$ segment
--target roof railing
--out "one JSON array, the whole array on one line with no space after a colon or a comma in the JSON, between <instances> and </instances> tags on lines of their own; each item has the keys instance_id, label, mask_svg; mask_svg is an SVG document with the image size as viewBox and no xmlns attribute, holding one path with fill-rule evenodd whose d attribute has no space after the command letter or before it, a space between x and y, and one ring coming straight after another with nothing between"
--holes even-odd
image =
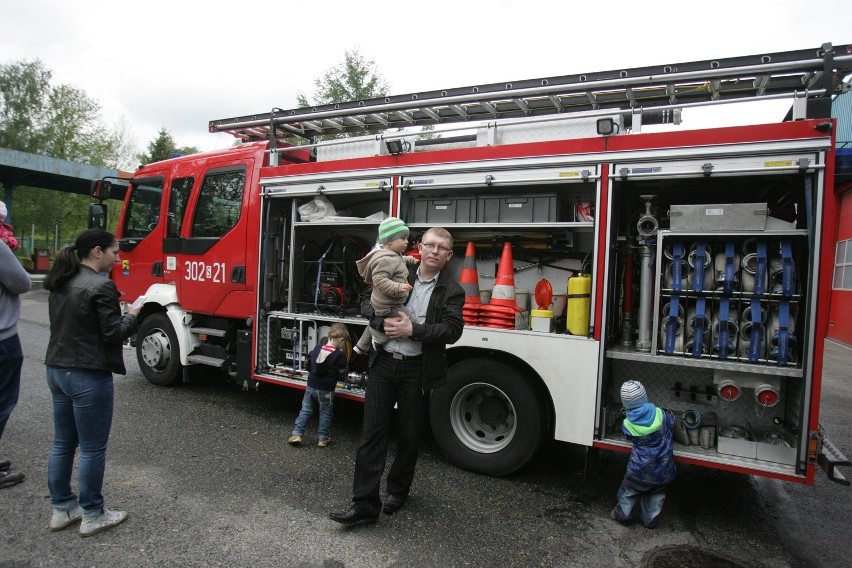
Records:
<instances>
[{"instance_id":1,"label":"roof railing","mask_svg":"<svg viewBox=\"0 0 852 568\"><path fill-rule=\"evenodd\" d=\"M210 132L227 132L243 140L265 140L298 137L310 140L329 135L365 135L406 127L521 117L532 117L602 110L627 111L722 101L763 100L785 94L809 98L828 97L841 90L844 77L852 72L852 45L835 46L825 44L819 48L731 58L500 83L417 93L288 110L275 108L271 112L210 121Z\"/></svg>"}]
</instances>

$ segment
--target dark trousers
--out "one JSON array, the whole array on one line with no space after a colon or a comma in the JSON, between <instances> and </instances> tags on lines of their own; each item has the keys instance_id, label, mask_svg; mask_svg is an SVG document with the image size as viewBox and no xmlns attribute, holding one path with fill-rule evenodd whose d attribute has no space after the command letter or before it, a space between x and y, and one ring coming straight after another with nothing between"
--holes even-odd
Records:
<instances>
[{"instance_id":1,"label":"dark trousers","mask_svg":"<svg viewBox=\"0 0 852 568\"><path fill-rule=\"evenodd\" d=\"M19 337L17 334L0 342L0 438L1 438L9 417L18 402L23 358Z\"/></svg>"},{"instance_id":2,"label":"dark trousers","mask_svg":"<svg viewBox=\"0 0 852 568\"><path fill-rule=\"evenodd\" d=\"M356 506L371 513L378 513L381 506L379 491L380 481L386 462L389 436L395 403L397 406L397 419L394 430L397 436L396 455L387 477L387 492L396 495L407 495L412 484L426 417L426 397L422 389L422 360L396 360L388 353L380 352L370 370L366 391L362 433L356 455L353 489L353 501Z\"/></svg>"}]
</instances>

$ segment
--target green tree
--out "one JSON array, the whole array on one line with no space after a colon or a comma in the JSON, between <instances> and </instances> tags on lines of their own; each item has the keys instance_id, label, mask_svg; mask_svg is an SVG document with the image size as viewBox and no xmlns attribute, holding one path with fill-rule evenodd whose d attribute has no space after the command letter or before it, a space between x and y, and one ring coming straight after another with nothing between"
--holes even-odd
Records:
<instances>
[{"instance_id":1,"label":"green tree","mask_svg":"<svg viewBox=\"0 0 852 568\"><path fill-rule=\"evenodd\" d=\"M374 60L368 60L356 49L345 52L343 62L329 69L314 81L313 103L301 91L297 95L297 103L300 108L384 97L389 94L389 84L382 76ZM418 138L429 139L438 137L433 131L435 126L428 125L422 127ZM328 139L369 134L365 129L361 131L352 131L348 134L328 135L321 139Z\"/></svg>"},{"instance_id":2,"label":"green tree","mask_svg":"<svg viewBox=\"0 0 852 568\"><path fill-rule=\"evenodd\" d=\"M171 134L165 126L162 126L156 138L155 137L148 145L148 152L139 154L138 158L143 165L168 159L178 155L187 155L199 152L199 148L188 146L178 148Z\"/></svg>"},{"instance_id":3,"label":"green tree","mask_svg":"<svg viewBox=\"0 0 852 568\"><path fill-rule=\"evenodd\" d=\"M374 61L367 59L355 49L345 52L343 62L329 69L314 81L315 89L313 96L313 105L303 93L298 93L297 102L300 108L304 108L315 105L322 105L387 96L389 85L382 77Z\"/></svg>"},{"instance_id":4,"label":"green tree","mask_svg":"<svg viewBox=\"0 0 852 568\"><path fill-rule=\"evenodd\" d=\"M136 152L132 136L123 117L112 126L105 125L100 116L100 105L83 91L70 85L51 85L52 73L40 60L14 62L0 65L0 147L75 161L121 169L132 168L132 158ZM66 243L87 226L87 206L92 200L85 196L22 186L18 186L13 197L13 221L17 234L28 238L34 231L37 241L36 246L53 248L56 227L60 229L60 244Z\"/></svg>"},{"instance_id":5,"label":"green tree","mask_svg":"<svg viewBox=\"0 0 852 568\"><path fill-rule=\"evenodd\" d=\"M105 126L100 115L100 104L78 88L68 85L51 85L52 72L39 60L15 62L0 66L0 147L65 159L112 167L117 167L122 161L126 161L126 149L121 148L121 144L127 144L130 138L126 122L121 121L113 127Z\"/></svg>"},{"instance_id":6,"label":"green tree","mask_svg":"<svg viewBox=\"0 0 852 568\"><path fill-rule=\"evenodd\" d=\"M329 69L314 80L313 103L301 91L297 95L297 103L300 108L388 96L389 85L382 77L374 61L366 59L358 50L345 51L343 62ZM361 135L368 133L364 132L351 132L346 135L329 135L323 139Z\"/></svg>"},{"instance_id":7,"label":"green tree","mask_svg":"<svg viewBox=\"0 0 852 568\"><path fill-rule=\"evenodd\" d=\"M137 157L136 139L132 132L126 117L122 115L104 132L103 144L109 147L112 158L106 161L105 166L124 171L133 171L138 167L139 163Z\"/></svg>"},{"instance_id":8,"label":"green tree","mask_svg":"<svg viewBox=\"0 0 852 568\"><path fill-rule=\"evenodd\" d=\"M91 163L95 165L103 165L106 157L97 153L104 148L98 141L100 136L98 120L99 105L82 91L68 85L60 85L51 90L48 99L48 107L42 131L43 137L43 152L53 157L74 161Z\"/></svg>"},{"instance_id":9,"label":"green tree","mask_svg":"<svg viewBox=\"0 0 852 568\"><path fill-rule=\"evenodd\" d=\"M26 152L38 152L40 148L40 130L42 125L50 89L49 82L51 74L38 59L34 61L22 61L0 66L0 147L14 149Z\"/></svg>"}]
</instances>

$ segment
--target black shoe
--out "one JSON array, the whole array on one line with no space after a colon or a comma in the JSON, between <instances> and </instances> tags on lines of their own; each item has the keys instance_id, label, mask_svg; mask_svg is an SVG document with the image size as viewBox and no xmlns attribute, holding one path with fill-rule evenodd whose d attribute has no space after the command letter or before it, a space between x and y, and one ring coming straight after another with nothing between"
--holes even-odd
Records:
<instances>
[{"instance_id":1,"label":"black shoe","mask_svg":"<svg viewBox=\"0 0 852 568\"><path fill-rule=\"evenodd\" d=\"M9 469L11 465L11 461L7 459L5 460L0 461L0 471L5 471Z\"/></svg>"},{"instance_id":2,"label":"black shoe","mask_svg":"<svg viewBox=\"0 0 852 568\"><path fill-rule=\"evenodd\" d=\"M406 503L407 499L407 495L400 495L388 494L388 495L383 504L382 512L388 515L390 515L402 509Z\"/></svg>"},{"instance_id":3,"label":"black shoe","mask_svg":"<svg viewBox=\"0 0 852 568\"><path fill-rule=\"evenodd\" d=\"M386 316L373 315L370 319L369 323L370 327L376 330L384 332L384 320Z\"/></svg>"},{"instance_id":4,"label":"black shoe","mask_svg":"<svg viewBox=\"0 0 852 568\"><path fill-rule=\"evenodd\" d=\"M378 513L368 513L353 506L348 510L344 512L331 512L329 516L330 519L338 523L349 526L362 522L365 524L371 524L376 522L378 518Z\"/></svg>"},{"instance_id":5,"label":"black shoe","mask_svg":"<svg viewBox=\"0 0 852 568\"><path fill-rule=\"evenodd\" d=\"M0 488L10 487L24 481L25 477L23 473L17 472L7 469L0 471Z\"/></svg>"}]
</instances>

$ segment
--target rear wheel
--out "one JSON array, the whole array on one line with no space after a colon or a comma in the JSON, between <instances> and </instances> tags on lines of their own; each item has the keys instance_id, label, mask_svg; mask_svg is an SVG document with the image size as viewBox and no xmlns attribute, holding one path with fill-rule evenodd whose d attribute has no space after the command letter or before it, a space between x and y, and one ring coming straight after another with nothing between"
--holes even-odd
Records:
<instances>
[{"instance_id":1,"label":"rear wheel","mask_svg":"<svg viewBox=\"0 0 852 568\"><path fill-rule=\"evenodd\" d=\"M141 324L137 333L136 349L138 362L143 374L151 383L161 386L170 386L179 382L182 377L182 368L177 337L170 320L165 313L155 313L144 319Z\"/></svg>"},{"instance_id":2,"label":"rear wheel","mask_svg":"<svg viewBox=\"0 0 852 568\"><path fill-rule=\"evenodd\" d=\"M546 439L549 423L549 410L539 390L529 383L517 369L500 362L485 360L467 360L454 365L449 369L447 385L433 392L430 407L430 420L436 440L451 461L462 468L491 475L506 475L517 471L532 459Z\"/></svg>"}]
</instances>

